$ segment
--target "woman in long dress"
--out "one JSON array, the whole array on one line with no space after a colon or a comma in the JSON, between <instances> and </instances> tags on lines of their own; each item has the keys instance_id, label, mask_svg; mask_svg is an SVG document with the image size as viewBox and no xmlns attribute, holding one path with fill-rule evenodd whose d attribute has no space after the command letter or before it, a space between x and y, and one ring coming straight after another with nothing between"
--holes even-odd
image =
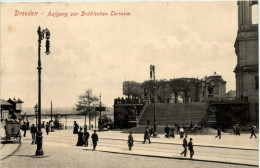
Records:
<instances>
[{"instance_id":1,"label":"woman in long dress","mask_svg":"<svg viewBox=\"0 0 260 168\"><path fill-rule=\"evenodd\" d=\"M80 126L80 131L78 133L78 141L76 145L79 146L83 146L85 144L83 138L83 134L82 129Z\"/></svg>"},{"instance_id":2,"label":"woman in long dress","mask_svg":"<svg viewBox=\"0 0 260 168\"><path fill-rule=\"evenodd\" d=\"M78 130L79 126L76 122L75 120L74 122L74 127L73 134L78 134Z\"/></svg>"}]
</instances>

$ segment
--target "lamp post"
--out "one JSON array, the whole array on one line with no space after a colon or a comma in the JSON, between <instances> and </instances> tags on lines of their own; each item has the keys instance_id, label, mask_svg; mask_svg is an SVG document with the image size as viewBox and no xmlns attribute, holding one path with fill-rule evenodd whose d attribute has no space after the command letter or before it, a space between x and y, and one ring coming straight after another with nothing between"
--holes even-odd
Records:
<instances>
[{"instance_id":1,"label":"lamp post","mask_svg":"<svg viewBox=\"0 0 260 168\"><path fill-rule=\"evenodd\" d=\"M41 30L40 26L39 26L37 31L38 35L38 68L37 66L38 72L38 116L39 114L38 121L38 129L36 138L37 142L37 146L36 155L44 155L44 153L42 149L42 139L41 122L41 68L41 56L40 58L41 50L41 42L44 38L44 35L46 35L46 43L45 48L46 46L46 52L44 52L48 55L50 54L49 47L50 49L50 44L49 40L50 36L50 33L48 29Z\"/></svg>"},{"instance_id":2,"label":"lamp post","mask_svg":"<svg viewBox=\"0 0 260 168\"><path fill-rule=\"evenodd\" d=\"M99 132L103 131L101 129L102 120L101 122L101 103L102 105L101 100L101 92L100 95L100 100L99 109L100 113L99 122Z\"/></svg>"},{"instance_id":3,"label":"lamp post","mask_svg":"<svg viewBox=\"0 0 260 168\"><path fill-rule=\"evenodd\" d=\"M155 80L155 65L150 65L150 75L151 81L153 78L154 84L154 88L153 86L154 92L154 129L153 136L156 137L157 137L157 129L156 114L156 95L155 91L156 93L156 88L155 83L156 85Z\"/></svg>"},{"instance_id":4,"label":"lamp post","mask_svg":"<svg viewBox=\"0 0 260 168\"><path fill-rule=\"evenodd\" d=\"M38 127L37 120L38 113L38 109L37 102L35 106L34 105L36 119L36 129Z\"/></svg>"}]
</instances>

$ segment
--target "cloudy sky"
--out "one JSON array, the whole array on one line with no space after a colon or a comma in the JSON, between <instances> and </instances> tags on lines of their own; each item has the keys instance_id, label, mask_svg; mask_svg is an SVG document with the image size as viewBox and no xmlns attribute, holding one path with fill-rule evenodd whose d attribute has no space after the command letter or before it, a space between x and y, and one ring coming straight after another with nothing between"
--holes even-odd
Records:
<instances>
[{"instance_id":1,"label":"cloudy sky","mask_svg":"<svg viewBox=\"0 0 260 168\"><path fill-rule=\"evenodd\" d=\"M24 100L24 107L33 107L37 101L38 88L37 55L38 39L37 30L38 26L49 29L51 33L51 55L45 55L45 41L43 41L41 57L42 61L42 107L49 107L51 99L55 107L73 107L77 101L79 95L89 88L93 89L93 93L97 95L102 92L102 102L108 106L112 106L114 97L122 96L122 81L131 80L142 82L149 79L149 64L154 64L156 68L156 79L168 79L180 77L195 77L202 78L206 75L212 75L215 71L227 81L227 91L235 89L235 75L233 71L236 65L236 56L234 50L234 44L237 32L237 2L225 2L146 2L110 3L106 2L96 3L1 3L1 98L6 99L15 97ZM107 12L109 16L80 16L82 11ZM15 16L15 10L22 12L38 12L38 16ZM49 12L69 13L68 17L47 17ZM130 16L110 16L110 11L123 12L131 12ZM79 12L78 16L71 17L70 12Z\"/></svg>"}]
</instances>

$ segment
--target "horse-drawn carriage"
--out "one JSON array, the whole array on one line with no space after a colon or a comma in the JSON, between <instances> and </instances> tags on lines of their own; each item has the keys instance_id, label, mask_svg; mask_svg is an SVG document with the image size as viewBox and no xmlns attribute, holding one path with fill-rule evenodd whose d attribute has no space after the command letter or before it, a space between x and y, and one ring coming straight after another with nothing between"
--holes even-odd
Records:
<instances>
[{"instance_id":1,"label":"horse-drawn carriage","mask_svg":"<svg viewBox=\"0 0 260 168\"><path fill-rule=\"evenodd\" d=\"M14 142L16 142L20 143L21 141L20 123L20 121L15 120L11 119L7 120L9 119L6 120L5 131L5 135L6 133L5 140L7 141L13 139Z\"/></svg>"}]
</instances>

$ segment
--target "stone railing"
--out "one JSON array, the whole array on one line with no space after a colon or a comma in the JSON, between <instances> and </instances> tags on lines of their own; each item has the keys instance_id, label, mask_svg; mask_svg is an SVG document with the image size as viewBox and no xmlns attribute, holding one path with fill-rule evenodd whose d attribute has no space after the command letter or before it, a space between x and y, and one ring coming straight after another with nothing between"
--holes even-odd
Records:
<instances>
[{"instance_id":1,"label":"stone railing","mask_svg":"<svg viewBox=\"0 0 260 168\"><path fill-rule=\"evenodd\" d=\"M149 102L145 102L145 103L139 115L138 120L138 124L142 116L145 111L146 107L148 106Z\"/></svg>"}]
</instances>

